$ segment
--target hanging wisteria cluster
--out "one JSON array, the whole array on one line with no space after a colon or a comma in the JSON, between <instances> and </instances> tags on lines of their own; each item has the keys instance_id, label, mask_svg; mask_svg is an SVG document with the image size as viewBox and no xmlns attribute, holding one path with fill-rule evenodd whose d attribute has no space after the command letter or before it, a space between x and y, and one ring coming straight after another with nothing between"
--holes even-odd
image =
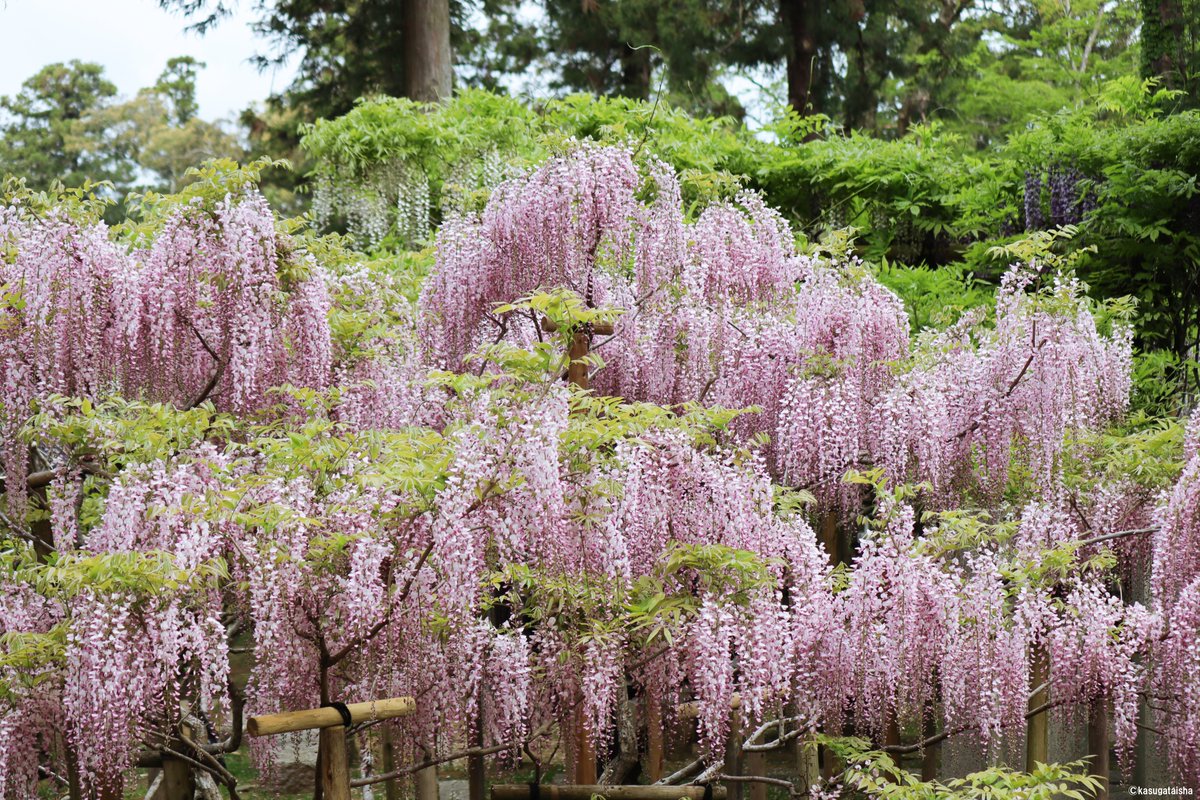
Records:
<instances>
[{"instance_id":1,"label":"hanging wisteria cluster","mask_svg":"<svg viewBox=\"0 0 1200 800\"><path fill-rule=\"evenodd\" d=\"M601 754L617 746L614 720L632 696L671 720L689 702L706 759L719 761L726 739L789 712L826 731L852 729L880 740L912 721L975 737L993 749L1024 726L1035 657L1049 656L1049 696L1065 710L1111 705L1118 753L1128 766L1141 698L1150 687L1163 698L1172 760L1188 781L1200 756L1200 483L1194 431L1186 470L1157 513L1151 605L1122 600L1107 569L1086 540L1145 511L1148 499L1126 483L1098 481L1084 497L1070 478L1080 442L1125 415L1131 386L1130 333L1098 324L1081 285L1037 262L1015 265L1000 284L993 316L911 336L903 303L861 265L801 255L785 220L749 191L685 217L678 180L667 166L626 149L576 145L529 174L500 183L482 213L460 208L437 232L437 263L413 305L392 276L360 264L327 269L277 228L263 198L250 189L167 213L146 246L128 249L103 226L11 207L0 210L0 421L5 460L4 571L0 573L0 797L26 797L44 769L91 788L116 787L129 764L168 739L184 704L225 725L231 713L230 636L252 642L248 714L399 696L417 697L417 714L393 724L408 756L445 753L478 734L502 758L514 758L542 729L580 724ZM567 383L563 353L582 335L595 355L590 394ZM840 523L855 552L826 552L811 524ZM611 335L572 317L621 308ZM254 755L269 770L273 750L260 745ZM576 311L545 298L577 297ZM31 457L52 477L35 481Z\"/></svg>"}]
</instances>

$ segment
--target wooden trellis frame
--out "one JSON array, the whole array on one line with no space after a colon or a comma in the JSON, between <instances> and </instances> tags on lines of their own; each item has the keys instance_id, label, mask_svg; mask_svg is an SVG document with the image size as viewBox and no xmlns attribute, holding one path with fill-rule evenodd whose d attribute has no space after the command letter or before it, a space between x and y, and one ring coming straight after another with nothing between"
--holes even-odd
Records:
<instances>
[{"instance_id":1,"label":"wooden trellis frame","mask_svg":"<svg viewBox=\"0 0 1200 800\"><path fill-rule=\"evenodd\" d=\"M351 794L349 763L346 741L347 727L358 723L403 717L415 713L416 705L414 698L402 697L350 704L332 704L318 708L251 717L247 724L247 734L256 737L276 735L315 729L319 731L318 763L320 796L325 800L350 800Z\"/></svg>"}]
</instances>

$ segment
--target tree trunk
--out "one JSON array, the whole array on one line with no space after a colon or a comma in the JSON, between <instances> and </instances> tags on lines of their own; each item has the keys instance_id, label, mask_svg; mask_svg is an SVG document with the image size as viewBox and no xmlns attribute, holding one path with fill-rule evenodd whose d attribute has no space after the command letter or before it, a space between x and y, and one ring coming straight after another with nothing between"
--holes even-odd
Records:
<instances>
[{"instance_id":1,"label":"tree trunk","mask_svg":"<svg viewBox=\"0 0 1200 800\"><path fill-rule=\"evenodd\" d=\"M404 65L405 95L411 99L424 102L435 102L451 97L453 74L450 35L451 30L449 0L404 0Z\"/></svg>"},{"instance_id":2,"label":"tree trunk","mask_svg":"<svg viewBox=\"0 0 1200 800\"><path fill-rule=\"evenodd\" d=\"M623 45L627 51L621 58L621 66L622 96L643 100L650 99L652 70L650 56L652 51L645 47L636 50L627 45Z\"/></svg>"},{"instance_id":3,"label":"tree trunk","mask_svg":"<svg viewBox=\"0 0 1200 800\"><path fill-rule=\"evenodd\" d=\"M816 46L813 16L814 9L810 0L781 0L780 11L787 42L786 68L788 84L788 102L798 114L805 115L817 109L812 97L812 90Z\"/></svg>"}]
</instances>

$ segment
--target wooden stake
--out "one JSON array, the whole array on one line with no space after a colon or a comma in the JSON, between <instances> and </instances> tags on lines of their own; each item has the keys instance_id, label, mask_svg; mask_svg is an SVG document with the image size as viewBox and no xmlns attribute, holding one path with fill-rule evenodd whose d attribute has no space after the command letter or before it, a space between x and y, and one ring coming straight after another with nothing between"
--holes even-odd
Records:
<instances>
[{"instance_id":1,"label":"wooden stake","mask_svg":"<svg viewBox=\"0 0 1200 800\"><path fill-rule=\"evenodd\" d=\"M345 726L339 725L320 728L318 762L320 770L320 779L322 800L350 800L350 779Z\"/></svg>"},{"instance_id":2,"label":"wooden stake","mask_svg":"<svg viewBox=\"0 0 1200 800\"><path fill-rule=\"evenodd\" d=\"M467 771L468 775L468 800L484 800L486 792L486 777L484 757L479 755L473 755L468 757ZM477 718L475 729L471 737L472 748L482 748L484 739L483 726L484 721L481 709Z\"/></svg>"},{"instance_id":3,"label":"wooden stake","mask_svg":"<svg viewBox=\"0 0 1200 800\"><path fill-rule=\"evenodd\" d=\"M655 698L645 697L645 714L647 737L647 756L645 766L645 777L648 782L655 783L664 777L664 746L662 710L660 702Z\"/></svg>"},{"instance_id":4,"label":"wooden stake","mask_svg":"<svg viewBox=\"0 0 1200 800\"><path fill-rule=\"evenodd\" d=\"M802 796L808 796L810 787L820 784L821 774L818 745L801 736L796 738L797 777L800 784Z\"/></svg>"},{"instance_id":5,"label":"wooden stake","mask_svg":"<svg viewBox=\"0 0 1200 800\"><path fill-rule=\"evenodd\" d=\"M1048 719L1046 710L1028 718L1027 726L1026 759L1025 767L1027 772L1035 770L1036 764L1048 764ZM1042 687L1047 681L1049 673L1049 665L1048 654L1044 647L1038 644L1033 651L1031 676L1030 681L1033 687ZM1049 700L1049 686L1031 695L1029 702L1029 710L1044 706Z\"/></svg>"},{"instance_id":6,"label":"wooden stake","mask_svg":"<svg viewBox=\"0 0 1200 800\"><path fill-rule=\"evenodd\" d=\"M765 753L754 752L744 755L744 774L750 776L766 777L766 760ZM767 783L753 782L749 784L748 800L767 800Z\"/></svg>"},{"instance_id":7,"label":"wooden stake","mask_svg":"<svg viewBox=\"0 0 1200 800\"><path fill-rule=\"evenodd\" d=\"M437 766L433 765L415 772L415 796L416 800L439 800L440 794Z\"/></svg>"},{"instance_id":8,"label":"wooden stake","mask_svg":"<svg viewBox=\"0 0 1200 800\"><path fill-rule=\"evenodd\" d=\"M837 523L838 519L836 512L829 511L822 517L820 533L821 541L833 566L837 566L841 561Z\"/></svg>"},{"instance_id":9,"label":"wooden stake","mask_svg":"<svg viewBox=\"0 0 1200 800\"><path fill-rule=\"evenodd\" d=\"M576 710L573 715L573 724L575 728L575 754L573 776L574 783L581 785L595 785L597 779L596 754L585 724L583 710Z\"/></svg>"},{"instance_id":10,"label":"wooden stake","mask_svg":"<svg viewBox=\"0 0 1200 800\"><path fill-rule=\"evenodd\" d=\"M191 800L195 792L195 786L190 766L186 761L164 754L162 768L162 778L158 790L154 796L154 800Z\"/></svg>"},{"instance_id":11,"label":"wooden stake","mask_svg":"<svg viewBox=\"0 0 1200 800\"><path fill-rule=\"evenodd\" d=\"M1089 751L1091 755L1089 772L1100 779L1101 783L1094 800L1109 800L1110 750L1107 701L1102 698L1092 701L1089 713L1088 733Z\"/></svg>"},{"instance_id":12,"label":"wooden stake","mask_svg":"<svg viewBox=\"0 0 1200 800\"><path fill-rule=\"evenodd\" d=\"M706 789L702 786L591 785L562 785L540 784L537 789L540 800L590 800L594 794L610 800L703 800ZM491 800L531 800L531 788L529 784L499 784L491 786ZM726 786L713 786L711 790L713 800L727 800Z\"/></svg>"},{"instance_id":13,"label":"wooden stake","mask_svg":"<svg viewBox=\"0 0 1200 800\"><path fill-rule=\"evenodd\" d=\"M739 709L735 708L730 711L730 725L725 747L724 771L727 775L738 776L743 775L742 735ZM742 800L743 792L742 793L743 783L734 781L725 783L729 800Z\"/></svg>"},{"instance_id":14,"label":"wooden stake","mask_svg":"<svg viewBox=\"0 0 1200 800\"><path fill-rule=\"evenodd\" d=\"M381 744L381 772L385 774L395 771L395 762L394 747L391 728L386 726L382 726ZM397 780L393 778L384 782L385 800L399 800Z\"/></svg>"}]
</instances>

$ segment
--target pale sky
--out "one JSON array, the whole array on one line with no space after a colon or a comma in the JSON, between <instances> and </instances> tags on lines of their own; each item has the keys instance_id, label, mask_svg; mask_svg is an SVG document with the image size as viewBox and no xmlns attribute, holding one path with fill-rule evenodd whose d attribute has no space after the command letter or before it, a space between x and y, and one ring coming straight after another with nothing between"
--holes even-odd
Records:
<instances>
[{"instance_id":1,"label":"pale sky","mask_svg":"<svg viewBox=\"0 0 1200 800\"><path fill-rule=\"evenodd\" d=\"M225 19L203 36L184 32L188 19L162 10L156 0L0 0L0 96L18 93L22 82L46 64L74 59L99 62L124 97L134 96L138 89L153 84L170 57L188 54L208 64L197 78L197 95L201 116L206 119L231 118L250 103L288 86L294 74L294 64L261 73L247 60L269 46L249 29L254 18L249 1L240 4L233 17Z\"/></svg>"}]
</instances>

